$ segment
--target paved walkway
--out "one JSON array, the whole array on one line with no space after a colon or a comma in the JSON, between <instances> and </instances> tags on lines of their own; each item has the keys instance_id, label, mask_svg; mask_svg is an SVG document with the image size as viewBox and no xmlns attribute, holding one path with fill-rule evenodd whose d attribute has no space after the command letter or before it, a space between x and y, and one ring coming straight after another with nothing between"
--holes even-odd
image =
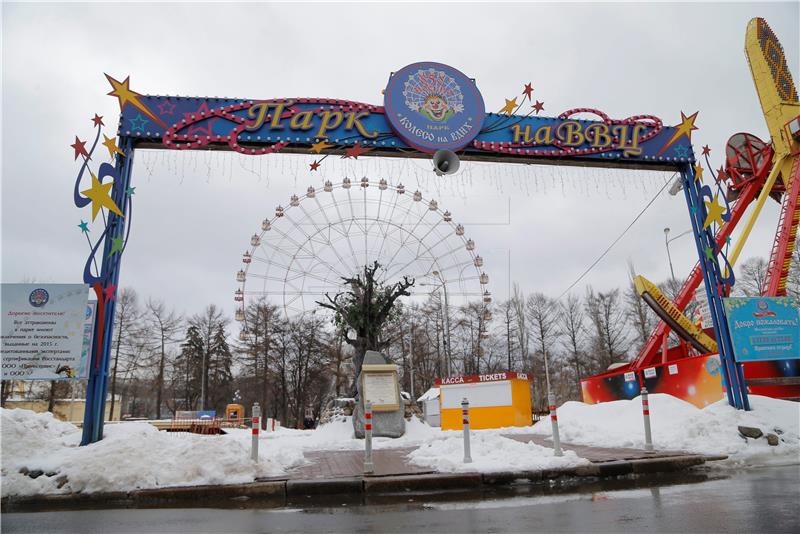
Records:
<instances>
[{"instance_id":1,"label":"paved walkway","mask_svg":"<svg viewBox=\"0 0 800 534\"><path fill-rule=\"evenodd\" d=\"M289 471L287 476L271 478L277 480L289 479L306 480L344 478L358 477L363 475L364 450L336 450L332 451L317 451L305 453L309 463ZM686 455L681 451L658 451L648 454L643 450L624 448L606 448L562 443L562 449L574 451L578 456L585 458L594 463L651 458L660 458ZM408 463L407 456L415 447L373 450L374 476L409 475L436 472L428 468L419 467ZM532 441L539 445L552 448L552 441L539 435L525 434L513 434L503 436L524 443Z\"/></svg>"}]
</instances>

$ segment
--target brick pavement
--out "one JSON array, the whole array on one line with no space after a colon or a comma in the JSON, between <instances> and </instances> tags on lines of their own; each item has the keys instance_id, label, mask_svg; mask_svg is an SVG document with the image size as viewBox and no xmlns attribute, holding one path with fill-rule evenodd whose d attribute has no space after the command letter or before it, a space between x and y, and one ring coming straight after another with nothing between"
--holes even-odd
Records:
<instances>
[{"instance_id":1,"label":"brick pavement","mask_svg":"<svg viewBox=\"0 0 800 534\"><path fill-rule=\"evenodd\" d=\"M307 452L306 457L309 463L289 471L288 476L274 478L305 480L361 477L363 473L364 450L330 450ZM657 451L653 454L648 454L642 450L626 448L607 448L561 443L563 450L572 450L579 456L585 458L594 463L651 458L660 458L686 455L681 451ZM415 466L409 463L406 457L414 448L373 449L374 476L406 475L432 473L432 469ZM552 447L552 441L539 435L525 434L512 434L503 436L523 443L531 441L541 446Z\"/></svg>"}]
</instances>

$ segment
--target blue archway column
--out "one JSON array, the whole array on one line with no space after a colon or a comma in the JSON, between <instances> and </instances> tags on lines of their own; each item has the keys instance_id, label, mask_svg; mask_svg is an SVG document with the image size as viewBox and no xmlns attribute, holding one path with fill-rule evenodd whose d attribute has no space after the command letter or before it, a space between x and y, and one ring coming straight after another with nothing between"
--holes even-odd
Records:
<instances>
[{"instance_id":1,"label":"blue archway column","mask_svg":"<svg viewBox=\"0 0 800 534\"><path fill-rule=\"evenodd\" d=\"M725 284L719 262L715 239L710 227L702 229L707 213L701 192L702 184L696 180L694 170L691 164L685 164L681 170L685 196L688 208L707 296L713 325L718 345L720 360L729 404L739 409L750 410L742 366L735 362L731 338L722 299ZM707 254L709 248L711 253Z\"/></svg>"},{"instance_id":2,"label":"blue archway column","mask_svg":"<svg viewBox=\"0 0 800 534\"><path fill-rule=\"evenodd\" d=\"M89 379L87 385L86 400L81 445L86 445L102 440L113 332L116 298L120 272L122 252L111 254L112 244L111 236L125 236L126 225L130 225L132 199L127 192L130 185L134 154L133 140L128 137L120 137L120 148L126 156L116 155L115 169L119 178L114 181L111 195L124 217L108 212L108 231L104 240L100 276L106 288L110 287L112 291L102 293L97 297L104 300L104 312L96 321L91 352ZM102 331L102 344L97 341Z\"/></svg>"}]
</instances>

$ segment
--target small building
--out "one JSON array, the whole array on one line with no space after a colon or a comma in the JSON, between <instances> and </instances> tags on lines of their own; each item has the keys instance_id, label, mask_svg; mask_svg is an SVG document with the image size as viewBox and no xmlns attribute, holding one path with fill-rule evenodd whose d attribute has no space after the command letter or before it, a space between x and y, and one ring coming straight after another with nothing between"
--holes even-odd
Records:
<instances>
[{"instance_id":1,"label":"small building","mask_svg":"<svg viewBox=\"0 0 800 534\"><path fill-rule=\"evenodd\" d=\"M416 400L421 404L423 413L423 418L429 426L436 427L441 426L440 407L440 387L432 387Z\"/></svg>"},{"instance_id":2,"label":"small building","mask_svg":"<svg viewBox=\"0 0 800 534\"><path fill-rule=\"evenodd\" d=\"M470 417L470 428L475 429L486 429L516 426L528 426L532 424L530 377L527 373L507 372L490 374L455 376L437 379L436 384L440 389L441 428L445 430L459 430L463 428L461 404L464 397L469 401Z\"/></svg>"}]
</instances>

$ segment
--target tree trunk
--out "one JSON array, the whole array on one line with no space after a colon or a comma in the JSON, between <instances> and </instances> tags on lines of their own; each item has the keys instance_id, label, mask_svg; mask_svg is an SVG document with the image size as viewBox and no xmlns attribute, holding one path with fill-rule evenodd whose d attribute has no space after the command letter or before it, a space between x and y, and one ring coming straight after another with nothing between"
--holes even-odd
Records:
<instances>
[{"instance_id":1,"label":"tree trunk","mask_svg":"<svg viewBox=\"0 0 800 534\"><path fill-rule=\"evenodd\" d=\"M48 404L47 411L53 413L55 405L55 393L57 381L53 380L50 383L50 390L48 400Z\"/></svg>"},{"instance_id":2,"label":"tree trunk","mask_svg":"<svg viewBox=\"0 0 800 534\"><path fill-rule=\"evenodd\" d=\"M157 380L156 411L156 419L161 419L161 412L162 396L164 376L165 360L165 341L162 329L161 342L161 353L159 363L159 371Z\"/></svg>"}]
</instances>

